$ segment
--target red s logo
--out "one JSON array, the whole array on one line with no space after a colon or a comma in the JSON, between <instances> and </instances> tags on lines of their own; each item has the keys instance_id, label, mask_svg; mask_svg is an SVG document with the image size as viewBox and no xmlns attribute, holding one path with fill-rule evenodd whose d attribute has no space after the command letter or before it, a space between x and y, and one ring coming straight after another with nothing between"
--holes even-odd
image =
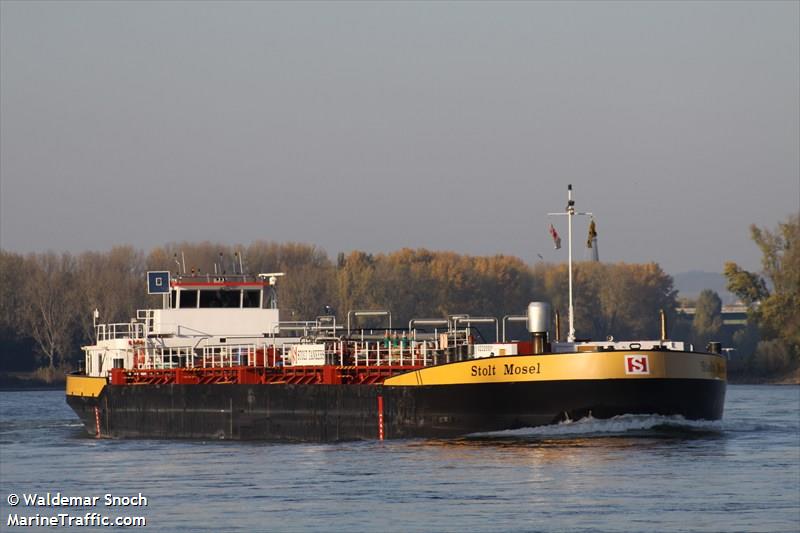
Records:
<instances>
[{"instance_id":1,"label":"red s logo","mask_svg":"<svg viewBox=\"0 0 800 533\"><path fill-rule=\"evenodd\" d=\"M625 355L625 371L627 375L634 374L645 375L650 373L649 368L648 355Z\"/></svg>"}]
</instances>

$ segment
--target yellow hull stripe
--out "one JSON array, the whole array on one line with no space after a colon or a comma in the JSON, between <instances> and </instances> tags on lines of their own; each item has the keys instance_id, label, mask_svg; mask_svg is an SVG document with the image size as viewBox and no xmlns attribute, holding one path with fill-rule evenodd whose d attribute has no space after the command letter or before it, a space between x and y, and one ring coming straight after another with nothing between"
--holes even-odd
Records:
<instances>
[{"instance_id":1,"label":"yellow hull stripe","mask_svg":"<svg viewBox=\"0 0 800 533\"><path fill-rule=\"evenodd\" d=\"M593 352L482 358L426 368L389 378L383 384L387 386L413 386L541 381L625 379L697 379L726 380L726 360L719 356L690 352L646 351Z\"/></svg>"},{"instance_id":2,"label":"yellow hull stripe","mask_svg":"<svg viewBox=\"0 0 800 533\"><path fill-rule=\"evenodd\" d=\"M98 397L107 383L107 379L102 377L92 377L67 375L66 383L66 395L71 396Z\"/></svg>"}]
</instances>

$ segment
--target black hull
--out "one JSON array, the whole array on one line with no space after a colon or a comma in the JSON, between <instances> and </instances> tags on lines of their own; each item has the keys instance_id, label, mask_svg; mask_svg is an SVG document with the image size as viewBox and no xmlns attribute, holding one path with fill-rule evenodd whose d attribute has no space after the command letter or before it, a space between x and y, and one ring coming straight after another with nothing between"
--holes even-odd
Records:
<instances>
[{"instance_id":1,"label":"black hull","mask_svg":"<svg viewBox=\"0 0 800 533\"><path fill-rule=\"evenodd\" d=\"M385 438L450 438L472 433L532 427L555 423L568 417L574 420L591 414L594 418L608 418L623 414L680 415L688 419L718 420L722 417L726 384L722 380L686 379L608 379L535 382L491 383L407 387L355 385L172 385L106 386L98 397L67 395L67 401L80 417L90 435L115 438L162 438L291 441L332 441L379 438L379 396L382 400Z\"/></svg>"}]
</instances>

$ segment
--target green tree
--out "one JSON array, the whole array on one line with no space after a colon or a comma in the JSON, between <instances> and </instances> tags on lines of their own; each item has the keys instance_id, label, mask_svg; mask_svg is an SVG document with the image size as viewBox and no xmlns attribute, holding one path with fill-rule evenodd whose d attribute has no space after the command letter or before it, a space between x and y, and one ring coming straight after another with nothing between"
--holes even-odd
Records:
<instances>
[{"instance_id":1,"label":"green tree","mask_svg":"<svg viewBox=\"0 0 800 533\"><path fill-rule=\"evenodd\" d=\"M738 296L746 303L752 306L748 321L760 330L762 341L756 349L756 355L769 362L769 368L776 369L781 361L788 361L784 370L797 365L800 358L800 212L789 217L774 230L764 229L751 225L751 237L762 252L762 276L744 270L732 262L726 263L725 270L729 290ZM762 345L763 341L778 341ZM778 344L783 343L783 348Z\"/></svg>"},{"instance_id":2,"label":"green tree","mask_svg":"<svg viewBox=\"0 0 800 533\"><path fill-rule=\"evenodd\" d=\"M731 262L726 262L724 268L724 275L727 280L727 289L738 297L744 303L750 306L753 306L769 296L769 292L763 279L757 275L742 269L735 263Z\"/></svg>"},{"instance_id":3,"label":"green tree","mask_svg":"<svg viewBox=\"0 0 800 533\"><path fill-rule=\"evenodd\" d=\"M625 296L617 301L611 291L604 291L604 302L611 298L612 304L603 303L604 312L610 321L612 314L617 315L613 330L608 331L613 335L631 338L657 338L659 334L659 310L663 309L671 319L674 315L677 305L676 298L677 292L674 288L672 278L662 270L658 264L652 262L644 264L631 264L621 263L609 266L609 287L619 287L620 292Z\"/></svg>"},{"instance_id":4,"label":"green tree","mask_svg":"<svg viewBox=\"0 0 800 533\"><path fill-rule=\"evenodd\" d=\"M722 303L718 294L714 290L705 289L700 294L695 305L695 313L692 322L692 335L694 344L700 347L704 346L711 341L721 341L720 337L722 329Z\"/></svg>"}]
</instances>

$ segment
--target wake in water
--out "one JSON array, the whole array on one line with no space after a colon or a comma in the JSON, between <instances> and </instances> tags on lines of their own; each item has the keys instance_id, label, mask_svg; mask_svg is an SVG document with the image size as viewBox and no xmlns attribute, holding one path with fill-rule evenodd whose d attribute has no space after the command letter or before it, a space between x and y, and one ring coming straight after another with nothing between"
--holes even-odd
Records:
<instances>
[{"instance_id":1,"label":"wake in water","mask_svg":"<svg viewBox=\"0 0 800 533\"><path fill-rule=\"evenodd\" d=\"M722 421L688 420L679 415L670 416L656 415L638 415L629 414L601 420L590 416L575 421L569 420L551 425L472 434L469 438L501 438L538 439L543 438L608 436L683 436L714 433L721 433L723 429Z\"/></svg>"}]
</instances>

